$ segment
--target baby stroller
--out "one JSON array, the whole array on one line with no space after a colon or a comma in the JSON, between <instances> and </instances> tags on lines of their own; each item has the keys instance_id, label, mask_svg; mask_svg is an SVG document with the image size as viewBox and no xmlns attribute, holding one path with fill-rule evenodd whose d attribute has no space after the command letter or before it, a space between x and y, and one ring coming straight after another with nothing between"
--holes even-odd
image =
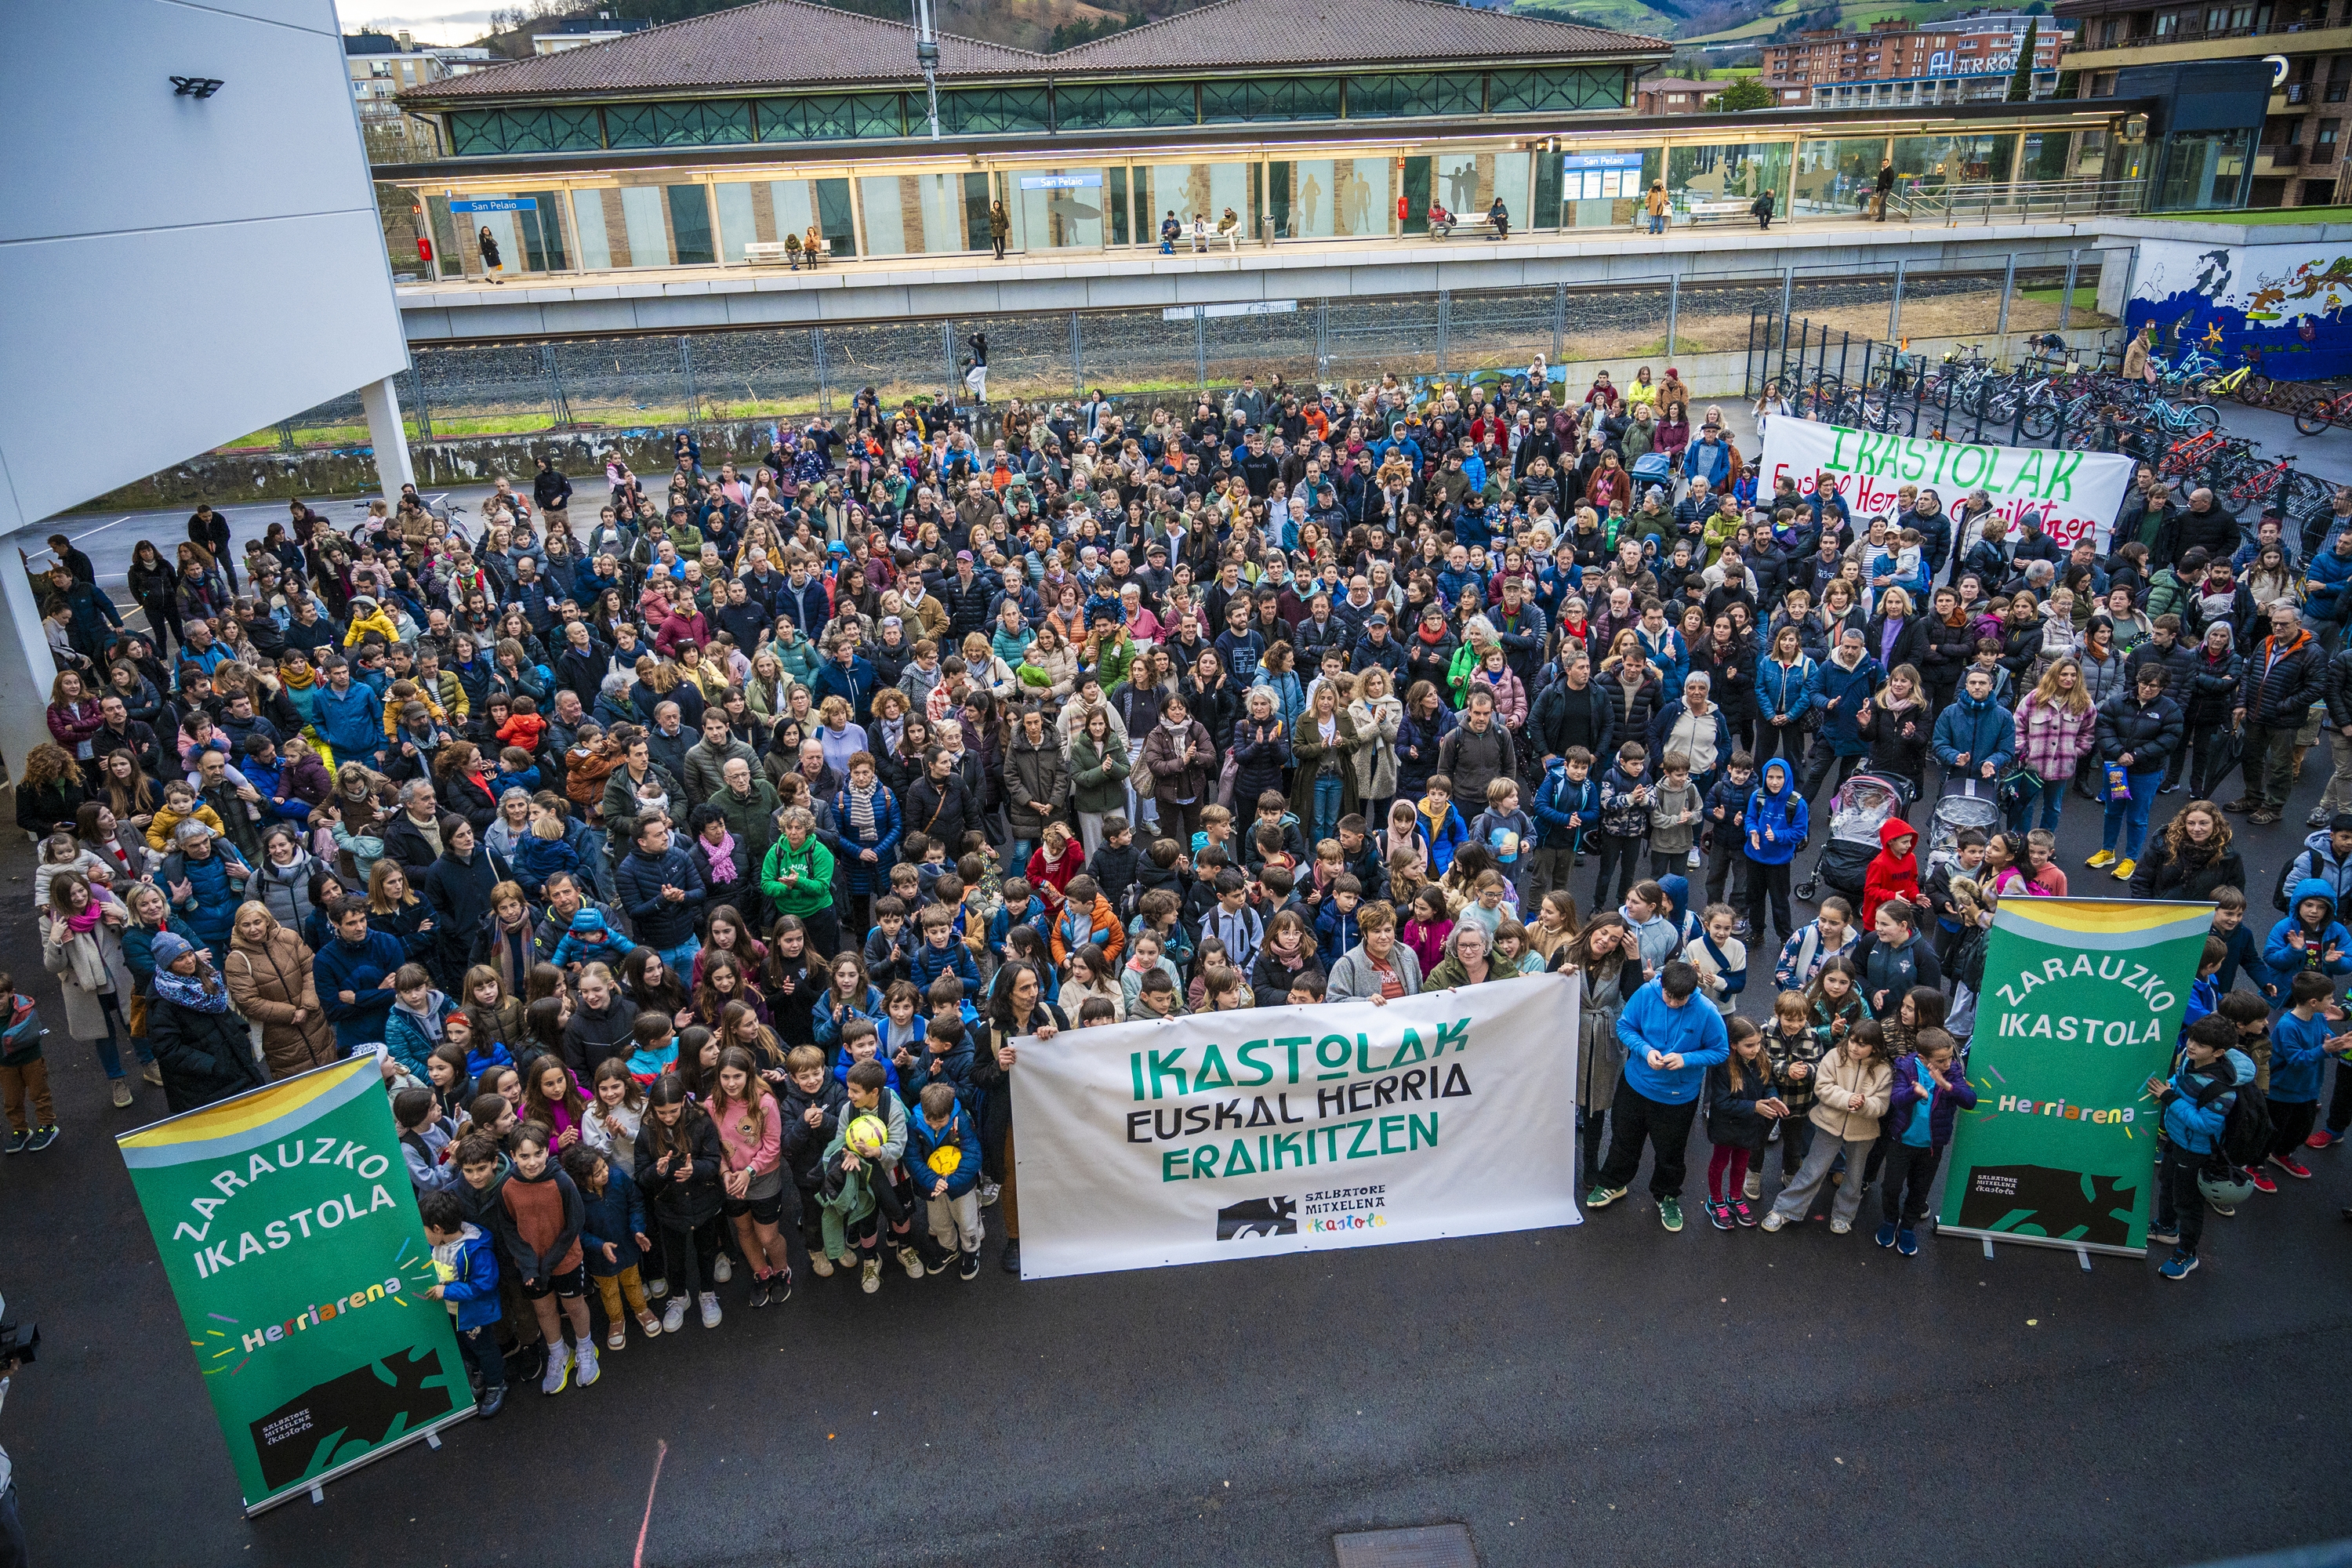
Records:
<instances>
[{"instance_id":1,"label":"baby stroller","mask_svg":"<svg viewBox=\"0 0 2352 1568\"><path fill-rule=\"evenodd\" d=\"M1971 828L1984 834L1989 839L2002 829L2003 818L2000 803L1990 792L1991 784L1978 785L1972 783L1963 786L1962 792L1945 795L1937 801L1926 836L1927 861L1931 864L1939 858L1955 858L1958 835ZM1979 786L1989 793L1974 793Z\"/></svg>"},{"instance_id":2,"label":"baby stroller","mask_svg":"<svg viewBox=\"0 0 2352 1568\"><path fill-rule=\"evenodd\" d=\"M1815 863L1811 876L1792 889L1798 900L1816 901L1822 884L1858 906L1863 898L1868 865L1881 852L1880 829L1885 822L1906 814L1914 795L1910 782L1897 775L1857 772L1840 787L1830 802L1830 838Z\"/></svg>"}]
</instances>

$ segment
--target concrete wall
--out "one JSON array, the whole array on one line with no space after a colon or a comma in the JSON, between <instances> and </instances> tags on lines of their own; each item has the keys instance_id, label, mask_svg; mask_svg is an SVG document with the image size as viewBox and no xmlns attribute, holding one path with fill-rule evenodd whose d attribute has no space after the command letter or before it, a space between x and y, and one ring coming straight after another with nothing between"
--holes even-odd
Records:
<instances>
[{"instance_id":1,"label":"concrete wall","mask_svg":"<svg viewBox=\"0 0 2352 1568\"><path fill-rule=\"evenodd\" d=\"M2097 246L2098 225L2087 220L1928 229L1853 227L1759 231L1731 226L1676 231L1658 239L1621 234L1516 239L1505 247L1466 237L1441 242L1243 247L1238 252L1161 257L1151 251L1090 254L1083 259L870 261L800 272L737 268L647 270L485 287L469 282L404 286L397 292L410 342L452 343L594 333L637 333L1056 311L1152 309L1278 300L1381 298L1555 285L1664 284L1673 275L1693 283L1778 278L1791 266L1802 276L1888 270L1899 260L1916 272L1999 271L2013 255L2021 267L2064 266L2069 251Z\"/></svg>"},{"instance_id":2,"label":"concrete wall","mask_svg":"<svg viewBox=\"0 0 2352 1568\"><path fill-rule=\"evenodd\" d=\"M0 288L10 326L0 337L0 532L16 528L404 367L406 360L331 0L215 0L202 6L155 0L22 0L6 7L8 47L0 52L0 93L10 122L8 200L0 205ZM226 83L211 99L174 96L171 75L218 78Z\"/></svg>"}]
</instances>

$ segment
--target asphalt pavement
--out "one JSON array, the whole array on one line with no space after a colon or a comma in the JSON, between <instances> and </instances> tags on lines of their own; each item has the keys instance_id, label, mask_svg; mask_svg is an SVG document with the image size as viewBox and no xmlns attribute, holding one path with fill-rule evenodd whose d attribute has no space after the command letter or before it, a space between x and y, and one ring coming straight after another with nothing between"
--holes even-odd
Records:
<instances>
[{"instance_id":1,"label":"asphalt pavement","mask_svg":"<svg viewBox=\"0 0 2352 1568\"><path fill-rule=\"evenodd\" d=\"M467 1422L330 1485L321 1506L298 1501L247 1522L155 1252L110 1137L163 1114L159 1090L115 1112L90 1049L68 1039L29 909L30 851L8 842L0 867L19 890L0 916L0 958L42 1003L64 1139L51 1151L0 1162L0 1291L45 1337L0 1416L37 1564L246 1564L264 1568L552 1562L589 1565L1197 1563L1330 1565L1335 1532L1452 1521L1468 1526L1481 1563L2185 1563L2352 1535L2337 1432L2352 1387L2345 1253L2352 1245L2352 1146L2310 1156L2315 1176L2208 1223L2201 1271L2176 1285L2139 1261L1935 1238L1908 1261L1815 1222L1776 1237L1713 1231L1695 1201L1684 1233L1664 1233L1645 1191L1573 1228L1024 1284L999 1271L993 1231L979 1281L890 1276L877 1297L803 1272L787 1306L750 1311L741 1278L722 1290L727 1321L609 1353L600 1384L551 1400L519 1387L497 1425ZM2277 828L2231 823L2249 865L2256 927L2326 774L2322 748ZM2081 861L2097 844L2098 809L2073 798L2061 827L2062 859L2081 895L2124 894ZM89 531L102 572L121 570L137 519ZM1689 1197L1701 1186L1706 1145L1695 1129ZM1769 954L1758 953L1750 997L1769 997ZM282 507L235 512L239 538Z\"/></svg>"}]
</instances>

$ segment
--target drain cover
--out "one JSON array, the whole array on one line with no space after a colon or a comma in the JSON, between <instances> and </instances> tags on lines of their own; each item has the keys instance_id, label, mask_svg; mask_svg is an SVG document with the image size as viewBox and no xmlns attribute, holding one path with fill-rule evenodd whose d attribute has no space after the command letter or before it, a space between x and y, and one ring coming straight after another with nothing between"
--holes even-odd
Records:
<instances>
[{"instance_id":1,"label":"drain cover","mask_svg":"<svg viewBox=\"0 0 2352 1568\"><path fill-rule=\"evenodd\" d=\"M1467 1526L1457 1523L1339 1534L1333 1539L1339 1568L1476 1568L1476 1558Z\"/></svg>"}]
</instances>

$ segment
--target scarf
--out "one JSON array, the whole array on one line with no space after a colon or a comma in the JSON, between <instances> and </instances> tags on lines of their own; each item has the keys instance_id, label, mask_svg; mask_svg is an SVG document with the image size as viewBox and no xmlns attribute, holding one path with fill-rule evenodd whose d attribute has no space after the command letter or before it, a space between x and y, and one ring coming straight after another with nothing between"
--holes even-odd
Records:
<instances>
[{"instance_id":1,"label":"scarf","mask_svg":"<svg viewBox=\"0 0 2352 1568\"><path fill-rule=\"evenodd\" d=\"M711 881L721 886L730 885L739 880L736 863L737 840L731 834L723 831L721 838L716 845L705 838L702 847L711 869Z\"/></svg>"},{"instance_id":2,"label":"scarf","mask_svg":"<svg viewBox=\"0 0 2352 1568\"><path fill-rule=\"evenodd\" d=\"M295 690L309 690L317 684L318 677L312 669L305 667L300 668L280 668L279 678L284 685Z\"/></svg>"},{"instance_id":3,"label":"scarf","mask_svg":"<svg viewBox=\"0 0 2352 1568\"><path fill-rule=\"evenodd\" d=\"M227 1011L228 996L212 979L207 971L199 977L184 977L164 967L157 967L153 976L154 994L165 1000L199 1012L216 1015Z\"/></svg>"},{"instance_id":4,"label":"scarf","mask_svg":"<svg viewBox=\"0 0 2352 1568\"><path fill-rule=\"evenodd\" d=\"M106 906L94 897L82 910L65 917L68 928L79 934L88 933L93 931L103 918Z\"/></svg>"},{"instance_id":5,"label":"scarf","mask_svg":"<svg viewBox=\"0 0 2352 1568\"><path fill-rule=\"evenodd\" d=\"M873 841L876 837L876 822L875 801L877 786L861 791L853 786L848 792L849 817L855 837L861 841Z\"/></svg>"}]
</instances>

